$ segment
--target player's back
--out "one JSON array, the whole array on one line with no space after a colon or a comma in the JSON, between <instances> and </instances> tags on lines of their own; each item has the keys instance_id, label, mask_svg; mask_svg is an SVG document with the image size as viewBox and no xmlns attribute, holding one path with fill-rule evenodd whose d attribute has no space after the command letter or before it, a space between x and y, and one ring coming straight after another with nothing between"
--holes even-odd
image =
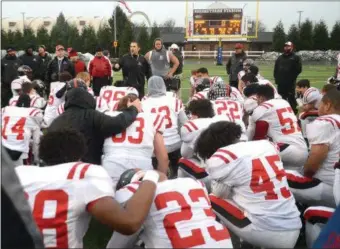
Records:
<instances>
[{"instance_id":1,"label":"player's back","mask_svg":"<svg viewBox=\"0 0 340 249\"><path fill-rule=\"evenodd\" d=\"M323 161L321 166L314 176L324 182L330 185L334 185L334 165L339 161L340 149L340 115L334 114L328 115L321 116L311 123L307 125L307 137L311 145L316 144L327 144L329 147L328 151L327 156Z\"/></svg>"},{"instance_id":2,"label":"player's back","mask_svg":"<svg viewBox=\"0 0 340 249\"><path fill-rule=\"evenodd\" d=\"M231 99L232 99L241 103L242 105L244 101L244 99L241 93L237 88L233 87L231 87L231 91L230 95Z\"/></svg>"},{"instance_id":3,"label":"player's back","mask_svg":"<svg viewBox=\"0 0 340 249\"><path fill-rule=\"evenodd\" d=\"M259 79L258 82L259 85L267 85L271 86L274 90L274 96L275 94L274 98L276 99L280 99L281 97L278 93L278 92L275 86L268 80L263 78L264 79Z\"/></svg>"},{"instance_id":4,"label":"player's back","mask_svg":"<svg viewBox=\"0 0 340 249\"><path fill-rule=\"evenodd\" d=\"M307 89L303 95L302 102L304 104L314 104L314 108L317 109L318 109L322 98L322 94L321 94L320 90L314 87L311 87Z\"/></svg>"},{"instance_id":5,"label":"player's back","mask_svg":"<svg viewBox=\"0 0 340 249\"><path fill-rule=\"evenodd\" d=\"M41 110L36 108L27 108L12 106L8 106L2 109L2 144L7 148L13 150L22 152L27 153L29 152L29 144L34 130L40 129L40 126L42 121L43 115Z\"/></svg>"},{"instance_id":6,"label":"player's back","mask_svg":"<svg viewBox=\"0 0 340 249\"><path fill-rule=\"evenodd\" d=\"M139 158L147 158L151 160L154 148L154 139L156 132L163 132L165 124L164 118L159 114L154 114L146 113L142 112L137 115L136 119L125 131L121 133L105 139L104 143L103 152L105 156L122 158L123 157L132 158L130 157ZM117 116L122 112L107 112L106 115L113 116Z\"/></svg>"},{"instance_id":7,"label":"player's back","mask_svg":"<svg viewBox=\"0 0 340 249\"><path fill-rule=\"evenodd\" d=\"M142 108L145 113L155 113L160 114L164 116L165 128L163 135L165 144L167 147L180 142L180 138L178 128L178 120L179 112L183 110L183 105L182 101L175 97L169 96L162 96L160 97L148 97L146 100L142 101Z\"/></svg>"},{"instance_id":8,"label":"player's back","mask_svg":"<svg viewBox=\"0 0 340 249\"><path fill-rule=\"evenodd\" d=\"M105 86L101 88L101 90L99 96L103 98L108 104L112 101L118 101L122 98L129 94L136 94L138 97L138 92L135 88L131 87L121 87L109 86Z\"/></svg>"},{"instance_id":9,"label":"player's back","mask_svg":"<svg viewBox=\"0 0 340 249\"><path fill-rule=\"evenodd\" d=\"M274 142L286 144L299 146L305 149L306 145L305 141L302 135L300 126L299 126L297 118L292 109L290 105L286 100L280 99L272 99L260 104L253 112L252 117L253 121L256 122L260 120L269 123L268 135Z\"/></svg>"},{"instance_id":10,"label":"player's back","mask_svg":"<svg viewBox=\"0 0 340 249\"><path fill-rule=\"evenodd\" d=\"M193 95L192 100L204 99L208 99L209 88L207 88L202 91L198 92Z\"/></svg>"},{"instance_id":11,"label":"player's back","mask_svg":"<svg viewBox=\"0 0 340 249\"><path fill-rule=\"evenodd\" d=\"M65 86L65 83L63 82L55 82L51 83L51 89L49 97L44 113L44 122L46 126L49 126L56 117L58 116L57 111L58 107L65 101L65 96L60 97L62 98L57 98L56 94L59 90ZM52 86L53 84L53 88Z\"/></svg>"},{"instance_id":12,"label":"player's back","mask_svg":"<svg viewBox=\"0 0 340 249\"><path fill-rule=\"evenodd\" d=\"M110 178L102 167L79 162L75 162L52 166L41 167L31 166L20 166L15 168L17 174L24 189L26 197L32 209L33 216L42 234L46 248L82 248L83 238L88 227L90 216L86 209L91 208L91 204L96 200L103 197L113 196L113 192Z\"/></svg>"},{"instance_id":13,"label":"player's back","mask_svg":"<svg viewBox=\"0 0 340 249\"><path fill-rule=\"evenodd\" d=\"M299 217L299 213L295 205L295 200L289 189L282 162L278 153L278 150L274 144L265 140L260 141L242 142L227 146L217 150L207 162L208 167L207 170L212 179L221 179L222 182L232 188L232 200L249 214L249 219L255 224L262 229L276 230L277 231L289 228L298 228L301 224Z\"/></svg>"},{"instance_id":14,"label":"player's back","mask_svg":"<svg viewBox=\"0 0 340 249\"><path fill-rule=\"evenodd\" d=\"M46 103L45 99L41 97L38 95L30 95L31 102L30 103L30 107L43 109L45 107ZM16 105L18 101L20 96L15 96L11 98L9 102L9 106L16 106Z\"/></svg>"},{"instance_id":15,"label":"player's back","mask_svg":"<svg viewBox=\"0 0 340 249\"><path fill-rule=\"evenodd\" d=\"M232 246L228 230L216 221L211 206L206 190L200 182L189 178L179 178L158 183L153 203L150 210L149 214L144 223L144 229L140 237L145 243L147 248L231 248ZM138 188L138 184L130 184L116 193L117 200L123 202L130 198L134 191Z\"/></svg>"}]
</instances>

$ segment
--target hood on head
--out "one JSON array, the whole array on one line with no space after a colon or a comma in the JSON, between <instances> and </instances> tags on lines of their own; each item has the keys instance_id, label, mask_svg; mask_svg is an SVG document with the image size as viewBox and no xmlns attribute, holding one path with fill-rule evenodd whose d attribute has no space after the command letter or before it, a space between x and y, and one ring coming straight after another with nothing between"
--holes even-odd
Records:
<instances>
[{"instance_id":1,"label":"hood on head","mask_svg":"<svg viewBox=\"0 0 340 249\"><path fill-rule=\"evenodd\" d=\"M96 106L96 102L93 96L85 90L81 88L75 88L68 91L65 97L65 110L71 107L77 107L85 109L91 109L95 110Z\"/></svg>"}]
</instances>

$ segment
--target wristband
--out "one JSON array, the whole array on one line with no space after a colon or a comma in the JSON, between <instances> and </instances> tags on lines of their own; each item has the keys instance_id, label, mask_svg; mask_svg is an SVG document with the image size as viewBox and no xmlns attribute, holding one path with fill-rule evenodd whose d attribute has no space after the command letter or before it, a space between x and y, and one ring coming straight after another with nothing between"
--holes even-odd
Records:
<instances>
[{"instance_id":1,"label":"wristband","mask_svg":"<svg viewBox=\"0 0 340 249\"><path fill-rule=\"evenodd\" d=\"M146 171L146 172L143 178L143 181L150 181L156 184L157 184L160 176L159 176L158 172L157 172L153 170L150 170Z\"/></svg>"}]
</instances>

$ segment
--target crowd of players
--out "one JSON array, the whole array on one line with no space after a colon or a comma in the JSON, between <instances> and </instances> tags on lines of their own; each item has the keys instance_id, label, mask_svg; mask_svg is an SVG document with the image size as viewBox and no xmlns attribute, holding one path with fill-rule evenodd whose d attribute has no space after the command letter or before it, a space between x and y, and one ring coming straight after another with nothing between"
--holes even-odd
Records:
<instances>
[{"instance_id":1,"label":"crowd of players","mask_svg":"<svg viewBox=\"0 0 340 249\"><path fill-rule=\"evenodd\" d=\"M153 75L148 81L147 95L139 102L137 89L122 86L120 81L101 89L99 97L94 97L88 73L81 73L74 79L66 72L60 74L59 81L51 84L51 91L47 101L43 96L43 84L37 80L29 80L30 68L23 66L19 68L20 78L12 82L13 97L7 106L2 109L2 143L16 165L16 170L47 248L81 248L91 215L115 231L106 248L130 248L141 240L147 248L239 248L238 241L265 248L293 248L297 242L304 222L307 246L311 247L318 234L340 200L340 93L333 84L326 84L321 91L311 86L309 80L300 80L296 86L301 110L299 117L295 115L288 102L282 99L271 82L263 78L252 60L245 60L243 71L239 73L239 88L231 87L218 76L211 76L205 67L192 72L190 98L186 105L172 92L167 92L163 79ZM139 112L131 125L119 134L107 136L103 145L101 166L81 161L87 149L83 135L77 131L66 127L43 134L59 116L64 115L71 109L64 103L75 96L79 98L94 98L96 103L95 109L109 116L116 116L133 103ZM239 238L231 240L229 231ZM304 217L301 222L301 211Z\"/></svg>"}]
</instances>

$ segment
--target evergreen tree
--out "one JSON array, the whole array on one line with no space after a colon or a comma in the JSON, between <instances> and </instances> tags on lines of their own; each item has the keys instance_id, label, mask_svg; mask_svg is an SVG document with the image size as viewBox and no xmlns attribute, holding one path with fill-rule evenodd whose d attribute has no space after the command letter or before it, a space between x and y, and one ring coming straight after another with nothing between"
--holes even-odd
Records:
<instances>
[{"instance_id":1,"label":"evergreen tree","mask_svg":"<svg viewBox=\"0 0 340 249\"><path fill-rule=\"evenodd\" d=\"M78 29L75 25L71 24L68 28L68 33L67 38L68 38L67 42L68 46L73 48L74 49L79 52L82 52L83 50L82 43L83 45L82 39L81 41L80 35Z\"/></svg>"},{"instance_id":2,"label":"evergreen tree","mask_svg":"<svg viewBox=\"0 0 340 249\"><path fill-rule=\"evenodd\" d=\"M134 40L133 25L130 21L127 21L125 25L123 34L120 40L119 47L119 56L121 56L125 54L129 51L130 43Z\"/></svg>"},{"instance_id":3,"label":"evergreen tree","mask_svg":"<svg viewBox=\"0 0 340 249\"><path fill-rule=\"evenodd\" d=\"M36 35L37 40L37 44L40 45L44 45L48 51L53 51L50 46L50 37L47 29L42 25L38 28L37 33L37 37Z\"/></svg>"},{"instance_id":4,"label":"evergreen tree","mask_svg":"<svg viewBox=\"0 0 340 249\"><path fill-rule=\"evenodd\" d=\"M7 38L8 46L15 46L15 32L12 32L10 29L7 33ZM18 49L16 46L15 49Z\"/></svg>"},{"instance_id":5,"label":"evergreen tree","mask_svg":"<svg viewBox=\"0 0 340 249\"><path fill-rule=\"evenodd\" d=\"M69 25L66 21L64 16L61 12L57 18L55 25L52 28L50 38L50 45L53 49L59 44L63 45L66 49L68 45L68 33Z\"/></svg>"},{"instance_id":6,"label":"evergreen tree","mask_svg":"<svg viewBox=\"0 0 340 249\"><path fill-rule=\"evenodd\" d=\"M24 29L23 38L23 44L27 45L26 46L30 45L34 46L34 50L35 49L38 49L35 46L37 45L36 42L36 37L34 32L32 28L31 27L27 27Z\"/></svg>"},{"instance_id":7,"label":"evergreen tree","mask_svg":"<svg viewBox=\"0 0 340 249\"><path fill-rule=\"evenodd\" d=\"M2 29L1 30L1 49L6 49L9 45L8 36L7 32Z\"/></svg>"},{"instance_id":8,"label":"evergreen tree","mask_svg":"<svg viewBox=\"0 0 340 249\"><path fill-rule=\"evenodd\" d=\"M286 36L283 25L282 21L280 20L277 25L274 29L273 39L273 43L272 46L273 50L278 52L283 50L284 44L286 41Z\"/></svg>"},{"instance_id":9,"label":"evergreen tree","mask_svg":"<svg viewBox=\"0 0 340 249\"><path fill-rule=\"evenodd\" d=\"M18 29L17 29L14 34L14 39L13 44L17 51L22 50L24 50L26 48L27 44L24 44L23 41L23 36L22 32Z\"/></svg>"},{"instance_id":10,"label":"evergreen tree","mask_svg":"<svg viewBox=\"0 0 340 249\"><path fill-rule=\"evenodd\" d=\"M142 54L146 54L150 48L148 47L149 43L149 36L147 28L145 24L143 23L140 27L140 29L137 41L141 49L140 52Z\"/></svg>"},{"instance_id":11,"label":"evergreen tree","mask_svg":"<svg viewBox=\"0 0 340 249\"><path fill-rule=\"evenodd\" d=\"M299 34L299 30L297 26L298 25L292 24L288 32L287 37L287 41L291 41L294 45L295 50L298 51L300 48L300 43L299 38L300 40Z\"/></svg>"},{"instance_id":12,"label":"evergreen tree","mask_svg":"<svg viewBox=\"0 0 340 249\"><path fill-rule=\"evenodd\" d=\"M154 40L157 38L160 38L160 30L156 22L154 22L151 29L151 32L149 40L149 44L147 49L148 51L153 49L154 45L153 47Z\"/></svg>"},{"instance_id":13,"label":"evergreen tree","mask_svg":"<svg viewBox=\"0 0 340 249\"><path fill-rule=\"evenodd\" d=\"M340 21L337 21L333 27L330 36L330 48L333 50L340 50Z\"/></svg>"},{"instance_id":14,"label":"evergreen tree","mask_svg":"<svg viewBox=\"0 0 340 249\"><path fill-rule=\"evenodd\" d=\"M312 22L308 19L306 21L301 24L300 31L300 43L301 47L300 50L312 50L313 48L313 26Z\"/></svg>"},{"instance_id":15,"label":"evergreen tree","mask_svg":"<svg viewBox=\"0 0 340 249\"><path fill-rule=\"evenodd\" d=\"M81 38L82 44L83 44L82 48L82 52L85 53L89 53L94 54L97 46L98 45L95 30L93 26L89 25L90 26L85 26L82 31Z\"/></svg>"},{"instance_id":16,"label":"evergreen tree","mask_svg":"<svg viewBox=\"0 0 340 249\"><path fill-rule=\"evenodd\" d=\"M108 24L104 24L98 29L97 34L98 44L104 48L104 49L108 49L112 55L112 46L113 40L114 42L112 30Z\"/></svg>"},{"instance_id":17,"label":"evergreen tree","mask_svg":"<svg viewBox=\"0 0 340 249\"><path fill-rule=\"evenodd\" d=\"M129 22L128 18L122 9L118 6L117 6L113 12L112 16L111 17L108 22L109 22L109 25L112 31L113 39L114 37L114 27L115 29L114 22L114 16L116 13L116 27L117 25L116 32L116 37L118 42L117 55L120 54L120 50L119 52L122 42L122 37L125 31L124 29L127 22Z\"/></svg>"},{"instance_id":18,"label":"evergreen tree","mask_svg":"<svg viewBox=\"0 0 340 249\"><path fill-rule=\"evenodd\" d=\"M328 30L327 26L323 20L322 20L314 26L313 35L313 49L316 50L322 50L324 51L329 49L329 37Z\"/></svg>"}]
</instances>

